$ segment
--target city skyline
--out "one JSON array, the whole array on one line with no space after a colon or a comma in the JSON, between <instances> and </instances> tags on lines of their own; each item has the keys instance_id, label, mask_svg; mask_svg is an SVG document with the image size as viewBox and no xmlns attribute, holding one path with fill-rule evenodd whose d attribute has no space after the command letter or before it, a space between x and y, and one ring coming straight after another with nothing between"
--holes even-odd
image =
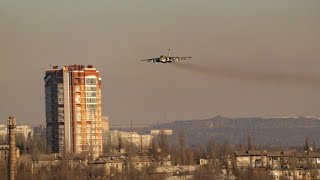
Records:
<instances>
[{"instance_id":1,"label":"city skyline","mask_svg":"<svg viewBox=\"0 0 320 180\"><path fill-rule=\"evenodd\" d=\"M190 63L207 67L228 67L242 71L270 73L307 74L313 77L319 77L320 24L318 20L320 13L320 1L309 1L227 2L215 1L205 2L181 1L166 1L156 2L140 1L135 3L109 2L91 2L81 1L77 4L65 2L0 2L0 57L3 67L0 73L1 90L0 113L1 124L6 123L8 117L12 115L22 124L45 124L45 108L43 72L52 65L91 64L99 69L103 80L102 105L102 115L110 116L110 124L130 124L131 119L136 123L152 123L178 120L199 119L220 115L231 117L243 117L302 116L307 115L320 116L319 108L320 104L319 87L297 84L286 84L270 82L257 82L185 71L172 65L140 63L140 59L165 53L168 48L172 48L172 54L184 54L192 56Z\"/></svg>"}]
</instances>

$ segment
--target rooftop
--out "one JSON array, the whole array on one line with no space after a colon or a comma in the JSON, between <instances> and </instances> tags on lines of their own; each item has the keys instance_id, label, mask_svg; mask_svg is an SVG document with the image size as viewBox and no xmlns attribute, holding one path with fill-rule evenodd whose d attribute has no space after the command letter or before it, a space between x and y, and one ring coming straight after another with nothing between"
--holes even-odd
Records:
<instances>
[{"instance_id":1,"label":"rooftop","mask_svg":"<svg viewBox=\"0 0 320 180\"><path fill-rule=\"evenodd\" d=\"M320 159L320 152L304 151L288 150L269 151L263 150L254 150L250 151L236 151L234 152L236 156L240 157L241 156L260 156L279 157L297 157L310 158L314 158L319 157Z\"/></svg>"}]
</instances>

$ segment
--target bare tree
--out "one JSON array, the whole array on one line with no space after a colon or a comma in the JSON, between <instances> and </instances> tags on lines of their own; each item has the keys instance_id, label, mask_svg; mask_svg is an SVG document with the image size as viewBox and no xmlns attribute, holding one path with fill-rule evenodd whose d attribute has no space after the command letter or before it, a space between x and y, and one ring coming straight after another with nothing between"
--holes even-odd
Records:
<instances>
[{"instance_id":1,"label":"bare tree","mask_svg":"<svg viewBox=\"0 0 320 180\"><path fill-rule=\"evenodd\" d=\"M217 158L217 150L218 152L217 146L213 140L209 145L209 151L210 155L213 160Z\"/></svg>"},{"instance_id":2,"label":"bare tree","mask_svg":"<svg viewBox=\"0 0 320 180\"><path fill-rule=\"evenodd\" d=\"M248 150L253 150L254 148L254 147L251 134L248 135L248 141L247 139L248 143Z\"/></svg>"},{"instance_id":3,"label":"bare tree","mask_svg":"<svg viewBox=\"0 0 320 180\"><path fill-rule=\"evenodd\" d=\"M215 180L219 180L221 179L220 175L209 169L205 167L201 167L197 169L194 173L194 179L201 180L208 180L206 179Z\"/></svg>"},{"instance_id":4,"label":"bare tree","mask_svg":"<svg viewBox=\"0 0 320 180\"><path fill-rule=\"evenodd\" d=\"M123 142L121 137L120 136L119 134L117 138L118 138L118 150L120 151L123 147Z\"/></svg>"},{"instance_id":5,"label":"bare tree","mask_svg":"<svg viewBox=\"0 0 320 180\"><path fill-rule=\"evenodd\" d=\"M168 136L162 133L158 136L158 146L160 149L161 150L160 155L163 157L165 157L169 155L169 149Z\"/></svg>"},{"instance_id":6,"label":"bare tree","mask_svg":"<svg viewBox=\"0 0 320 180\"><path fill-rule=\"evenodd\" d=\"M313 139L313 145L312 143L313 151L316 151L316 143Z\"/></svg>"},{"instance_id":7,"label":"bare tree","mask_svg":"<svg viewBox=\"0 0 320 180\"><path fill-rule=\"evenodd\" d=\"M159 155L160 157L160 149L159 147L157 138L153 138L152 140L151 149L152 154L155 159L159 160L160 159Z\"/></svg>"},{"instance_id":8,"label":"bare tree","mask_svg":"<svg viewBox=\"0 0 320 180\"><path fill-rule=\"evenodd\" d=\"M184 132L179 132L178 137L178 144L179 148L183 149L184 148L186 147L186 136Z\"/></svg>"},{"instance_id":9,"label":"bare tree","mask_svg":"<svg viewBox=\"0 0 320 180\"><path fill-rule=\"evenodd\" d=\"M26 139L24 135L19 133L19 134L16 135L16 146L19 147L19 148L21 152L21 154L25 154L27 153L26 150Z\"/></svg>"},{"instance_id":10,"label":"bare tree","mask_svg":"<svg viewBox=\"0 0 320 180\"><path fill-rule=\"evenodd\" d=\"M102 146L102 150L104 154L109 153L111 153L114 148L113 149L112 144L110 140L106 141L103 141Z\"/></svg>"},{"instance_id":11,"label":"bare tree","mask_svg":"<svg viewBox=\"0 0 320 180\"><path fill-rule=\"evenodd\" d=\"M305 140L304 150L306 151L310 151L310 146L309 137L307 136Z\"/></svg>"},{"instance_id":12,"label":"bare tree","mask_svg":"<svg viewBox=\"0 0 320 180\"><path fill-rule=\"evenodd\" d=\"M239 151L243 151L244 149L242 143L240 141L240 143L236 145L236 150Z\"/></svg>"}]
</instances>

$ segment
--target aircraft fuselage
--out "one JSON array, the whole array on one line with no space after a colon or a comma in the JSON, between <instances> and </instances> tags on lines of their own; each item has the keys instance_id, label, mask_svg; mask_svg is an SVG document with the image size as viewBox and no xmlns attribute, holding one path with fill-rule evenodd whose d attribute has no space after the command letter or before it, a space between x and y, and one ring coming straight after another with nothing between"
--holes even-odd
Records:
<instances>
[{"instance_id":1,"label":"aircraft fuselage","mask_svg":"<svg viewBox=\"0 0 320 180\"><path fill-rule=\"evenodd\" d=\"M170 51L169 49L168 54L167 56L163 55L162 54L159 58L155 58L140 60L143 61L151 62L155 63L157 62L164 63L170 63L175 61L186 60L188 58L192 58L190 57L173 57L170 55Z\"/></svg>"}]
</instances>

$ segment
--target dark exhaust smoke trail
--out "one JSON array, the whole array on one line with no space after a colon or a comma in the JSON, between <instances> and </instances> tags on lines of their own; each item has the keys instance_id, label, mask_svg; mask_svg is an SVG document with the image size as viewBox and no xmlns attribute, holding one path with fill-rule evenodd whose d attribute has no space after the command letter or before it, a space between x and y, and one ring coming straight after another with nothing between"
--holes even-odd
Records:
<instances>
[{"instance_id":1,"label":"dark exhaust smoke trail","mask_svg":"<svg viewBox=\"0 0 320 180\"><path fill-rule=\"evenodd\" d=\"M192 72L199 73L209 76L215 77L219 77L232 79L241 80L253 81L261 83L282 84L291 84L300 85L315 86L320 87L320 77L313 76L301 73L281 73L263 72L251 71L230 66L224 65L219 65L210 67L187 63L172 63L173 66L180 69Z\"/></svg>"}]
</instances>

